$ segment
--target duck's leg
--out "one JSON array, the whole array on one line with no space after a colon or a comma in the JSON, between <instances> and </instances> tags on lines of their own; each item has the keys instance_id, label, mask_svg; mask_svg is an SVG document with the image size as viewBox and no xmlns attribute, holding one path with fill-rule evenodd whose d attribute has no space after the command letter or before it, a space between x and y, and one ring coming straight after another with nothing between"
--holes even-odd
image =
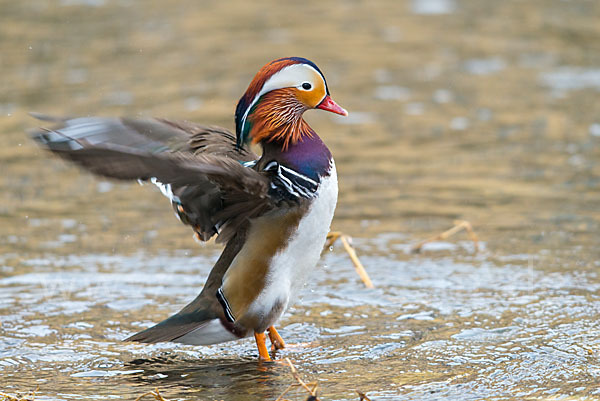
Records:
<instances>
[{"instance_id":1,"label":"duck's leg","mask_svg":"<svg viewBox=\"0 0 600 401\"><path fill-rule=\"evenodd\" d=\"M259 360L262 361L271 361L266 344L266 335L264 332L260 333L255 332L254 335L257 346L259 353Z\"/></svg>"},{"instance_id":2,"label":"duck's leg","mask_svg":"<svg viewBox=\"0 0 600 401\"><path fill-rule=\"evenodd\" d=\"M272 350L279 350L285 348L285 343L284 341L277 331L274 326L270 326L267 330L269 338L271 342L272 346Z\"/></svg>"}]
</instances>

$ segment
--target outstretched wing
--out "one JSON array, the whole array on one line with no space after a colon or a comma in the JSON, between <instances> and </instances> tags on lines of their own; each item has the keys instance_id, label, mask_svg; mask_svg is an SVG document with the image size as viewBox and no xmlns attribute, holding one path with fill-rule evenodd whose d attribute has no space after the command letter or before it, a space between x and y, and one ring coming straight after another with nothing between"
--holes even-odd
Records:
<instances>
[{"instance_id":1,"label":"outstretched wing","mask_svg":"<svg viewBox=\"0 0 600 401\"><path fill-rule=\"evenodd\" d=\"M247 162L257 160L258 156L246 147L237 147L235 135L228 130L224 128L216 126L206 126L186 121L178 121L163 119L157 119L157 121L176 130L185 132L188 136L190 150L195 153L205 153L229 157L240 161Z\"/></svg>"},{"instance_id":2,"label":"outstretched wing","mask_svg":"<svg viewBox=\"0 0 600 401\"><path fill-rule=\"evenodd\" d=\"M218 127L207 127L185 122L153 119L126 119L86 117L62 120L57 128L33 132L33 138L42 146L63 158L79 165L96 174L112 178L125 180L134 179L155 182L164 194L170 197L174 207L183 222L192 226L202 240L207 240L217 233L219 243L230 239L242 223L269 210L272 206L268 191L269 179L263 174L244 166L243 162L253 161L258 157L248 150L236 148L234 136L226 130Z\"/></svg>"}]
</instances>

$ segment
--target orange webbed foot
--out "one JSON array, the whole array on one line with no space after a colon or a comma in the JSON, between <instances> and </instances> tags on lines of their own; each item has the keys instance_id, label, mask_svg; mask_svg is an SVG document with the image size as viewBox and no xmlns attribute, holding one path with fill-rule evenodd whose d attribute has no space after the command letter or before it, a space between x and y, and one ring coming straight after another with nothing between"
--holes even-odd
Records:
<instances>
[{"instance_id":1,"label":"orange webbed foot","mask_svg":"<svg viewBox=\"0 0 600 401\"><path fill-rule=\"evenodd\" d=\"M270 326L267 330L272 346L271 350L277 350L284 349L286 345L284 341L277 331L274 326Z\"/></svg>"}]
</instances>

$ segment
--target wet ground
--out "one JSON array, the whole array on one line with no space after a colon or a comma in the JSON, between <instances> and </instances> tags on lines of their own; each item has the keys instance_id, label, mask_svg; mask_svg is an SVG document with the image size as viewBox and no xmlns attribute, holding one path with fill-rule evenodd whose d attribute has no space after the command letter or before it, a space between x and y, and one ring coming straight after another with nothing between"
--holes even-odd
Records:
<instances>
[{"instance_id":1,"label":"wet ground","mask_svg":"<svg viewBox=\"0 0 600 401\"><path fill-rule=\"evenodd\" d=\"M82 0L0 2L0 165L0 391L12 393L38 388L38 399L131 399L157 386L168 399L274 399L292 382L286 366L258 367L252 340L211 347L196 347L166 344L150 346L121 343L121 339L170 315L196 295L219 252L217 245L198 246L156 189L100 180L50 157L33 145L23 131L39 124L26 115L29 110L61 115L167 116L232 127L233 106L256 71L268 60L292 54L311 58L324 70L334 99L351 112L347 120L311 111L306 117L334 151L340 180L340 198L333 227L351 234L376 288L365 290L340 246L325 254L298 302L282 319L280 332L288 342L304 344L277 355L290 358L306 378L319 380L324 400L356 400L355 388L376 400L493 399L600 399L600 391L600 73L600 5L594 1L487 1L475 0L335 1L282 6L279 2L185 2ZM477 255L464 235L427 246L419 256L407 252L414 242L451 227L454 218L471 221L484 243Z\"/></svg>"}]
</instances>

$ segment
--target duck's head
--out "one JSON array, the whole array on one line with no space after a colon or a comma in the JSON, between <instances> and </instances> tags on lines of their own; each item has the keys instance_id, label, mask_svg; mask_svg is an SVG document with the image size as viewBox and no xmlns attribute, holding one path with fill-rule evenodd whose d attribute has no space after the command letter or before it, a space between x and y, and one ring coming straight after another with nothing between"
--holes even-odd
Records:
<instances>
[{"instance_id":1,"label":"duck's head","mask_svg":"<svg viewBox=\"0 0 600 401\"><path fill-rule=\"evenodd\" d=\"M237 142L239 147L251 140L255 143L262 142L281 141L283 147L287 148L290 143L295 143L305 135L311 135L311 130L302 118L302 114L308 109L320 109L346 116L347 111L334 102L330 95L324 75L314 63L304 58L292 57L274 60L261 68L238 103L235 115Z\"/></svg>"}]
</instances>

